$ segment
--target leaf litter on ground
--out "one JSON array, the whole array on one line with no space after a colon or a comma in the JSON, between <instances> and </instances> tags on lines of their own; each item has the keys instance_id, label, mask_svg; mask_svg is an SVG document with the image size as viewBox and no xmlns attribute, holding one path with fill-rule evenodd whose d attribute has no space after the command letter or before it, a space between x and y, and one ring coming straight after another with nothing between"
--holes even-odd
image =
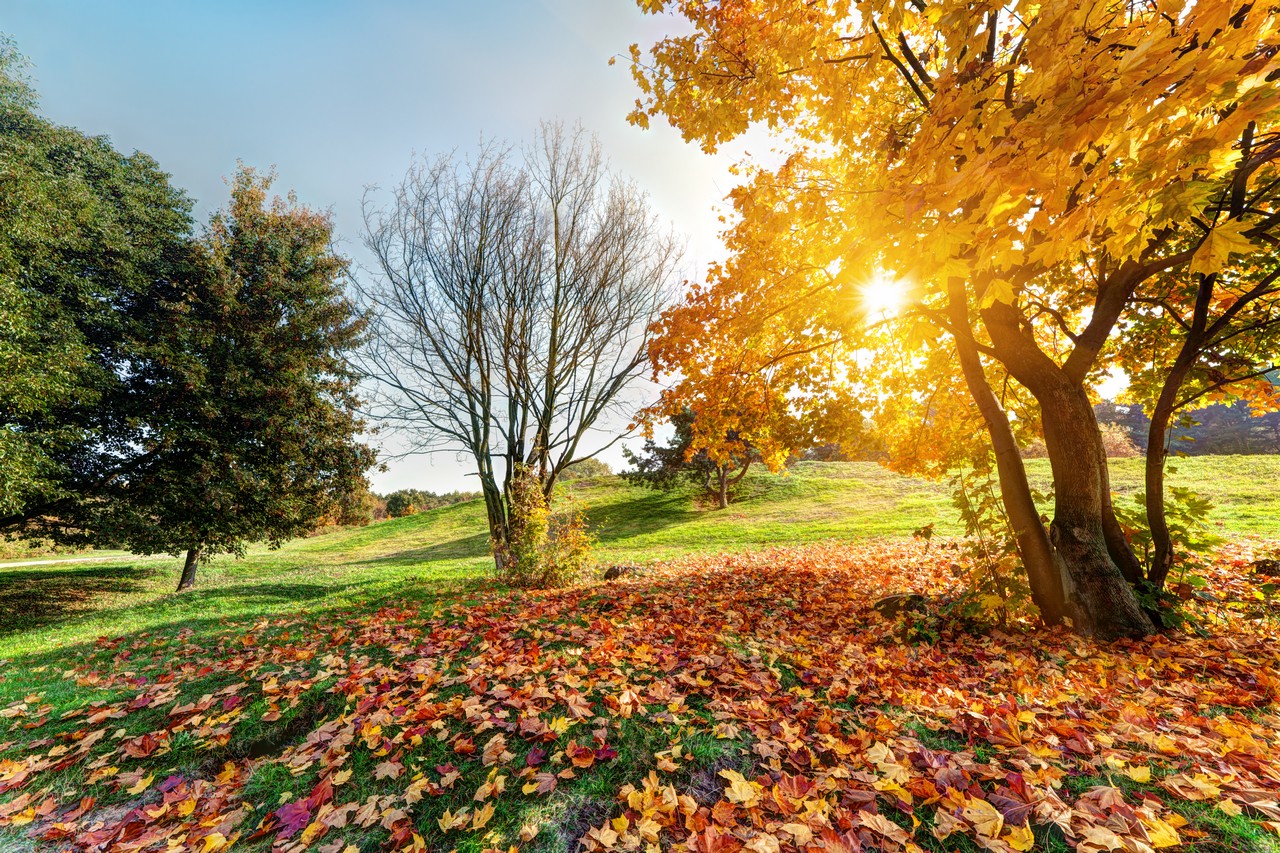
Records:
<instances>
[{"instance_id":1,"label":"leaf litter on ground","mask_svg":"<svg viewBox=\"0 0 1280 853\"><path fill-rule=\"evenodd\" d=\"M890 591L937 596L953 591L955 552L914 542L878 541L679 559L627 580L528 595L499 589L432 607L406 602L228 626L217 632L101 638L91 653L48 668L43 687L0 710L0 838L18 832L48 849L219 851L231 846L340 853L363 849L506 849L557 840L588 852L681 847L697 851L957 849L961 842L985 850L1155 851L1213 841L1204 811L1251 821L1260 832L1280 835L1280 656L1276 613L1258 606L1246 548L1225 550L1208 574L1201 629L1108 645L1027 624L1000 631L943 630L932 642L904 641L902 618L887 619L872 604ZM596 796L594 818L573 839L555 835L573 793ZM702 760L698 739L734 745L745 754L735 767ZM621 761L641 730L650 753ZM10 661L0 679L16 677Z\"/></svg>"}]
</instances>

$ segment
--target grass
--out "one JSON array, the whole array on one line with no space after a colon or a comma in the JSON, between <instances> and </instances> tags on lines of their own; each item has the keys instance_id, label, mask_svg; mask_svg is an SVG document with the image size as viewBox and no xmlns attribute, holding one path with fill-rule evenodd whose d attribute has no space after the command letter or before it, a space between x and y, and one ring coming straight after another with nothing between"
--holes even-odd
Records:
<instances>
[{"instance_id":1,"label":"grass","mask_svg":"<svg viewBox=\"0 0 1280 853\"><path fill-rule=\"evenodd\" d=\"M348 606L395 594L423 600L472 588L485 576L489 561L483 506L477 500L360 528L336 530L292 542L275 551L255 547L245 560L222 557L200 570L198 595L171 595L180 564L178 558L122 558L118 560L0 568L0 659L83 642L102 635L151 630L162 626L199 628L213 620ZM941 535L961 532L945 484L899 476L873 463L802 463L784 477L754 471L742 482L728 510L715 510L692 488L663 494L610 478L578 482L572 493L585 504L599 543L596 555L601 563L641 563L690 554L726 552L819 541L905 536L931 522ZM1280 456L1191 457L1177 461L1171 484L1192 486L1216 502L1212 523L1226 536L1280 537ZM1122 501L1142 489L1141 459L1113 460L1112 487ZM1028 461L1034 486L1047 492L1052 484L1046 459Z\"/></svg>"},{"instance_id":2,"label":"grass","mask_svg":"<svg viewBox=\"0 0 1280 853\"><path fill-rule=\"evenodd\" d=\"M86 640L100 635L150 629L163 624L200 625L212 610L223 617L264 615L307 607L340 607L415 588L428 597L465 587L484 574L489 561L482 505L477 501L355 529L339 530L291 543L277 551L255 548L247 559L220 558L202 569L197 596L170 595L179 561L175 558L0 568L0 658ZM959 533L945 485L899 476L871 463L803 463L782 478L755 471L742 483L729 510L715 511L692 488L661 494L611 478L578 483L573 494L589 507L589 519L599 539L598 558L604 563L642 562L682 555L875 536L903 536L930 522L941 533ZM1280 457L1195 457L1177 461L1173 484L1193 484L1217 503L1215 521L1227 535L1280 535L1280 496L1270 484L1280 477ZM1141 459L1114 461L1112 486L1122 500L1141 489ZM1051 485L1046 460L1031 460L1029 466L1035 485L1046 492Z\"/></svg>"},{"instance_id":3,"label":"grass","mask_svg":"<svg viewBox=\"0 0 1280 853\"><path fill-rule=\"evenodd\" d=\"M248 631L288 646L288 632L321 632L393 599L430 612L443 605L466 605L492 592L483 504L473 501L360 528L334 530L272 550L255 547L245 559L220 558L202 569L195 593L173 594L180 562L176 557L0 567L0 708L36 693L57 709L40 733L49 738L72 731L80 718L54 719L63 714L116 698L111 689L88 691L60 675L73 660L109 654L116 639L148 656L145 667L156 671L181 666L191 647L225 648ZM572 494L588 507L600 563L644 563L681 556L874 537L900 538L931 522L940 534L960 533L946 485L899 476L871 463L803 463L782 478L754 471L740 485L729 510L715 510L692 488L661 494L608 477L575 483ZM691 790L719 784L714 773L725 767L747 768L746 745L673 731L669 727L635 724L624 727L617 761L607 770L566 786L555 801L501 806L492 823L496 831L509 837L530 822L542 827L527 849L562 850L574 840L552 827L599 825L612 796L624 782L640 780L652 764L652 754L679 735L695 756L682 783ZM1271 485L1280 478L1280 457L1197 457L1178 461L1170 482L1194 487L1217 504L1212 521L1226 536L1280 536L1280 496ZM313 686L273 723L259 722L265 707L254 707L234 733L238 750L291 738L299 714L323 715L329 681ZM1226 849L1267 849L1255 823L1189 806L1185 816ZM297 795L306 784L270 764L246 788L261 803ZM211 759L191 738L178 736L165 760L172 768L200 768ZM1122 498L1141 490L1141 459L1113 461L1111 486ZM184 688L184 695L214 694L240 676L212 672ZM162 725L163 709L133 715L123 736L133 737ZM919 728L917 735L929 747L957 749L950 735ZM67 790L108 795L73 771L60 782ZM1047 492L1051 484L1046 460L1029 462L1033 485ZM779 666L784 689L796 688L794 672ZM373 776L373 768L355 764L353 782ZM383 788L370 784L364 794L375 795ZM10 837L0 833L0 849Z\"/></svg>"}]
</instances>

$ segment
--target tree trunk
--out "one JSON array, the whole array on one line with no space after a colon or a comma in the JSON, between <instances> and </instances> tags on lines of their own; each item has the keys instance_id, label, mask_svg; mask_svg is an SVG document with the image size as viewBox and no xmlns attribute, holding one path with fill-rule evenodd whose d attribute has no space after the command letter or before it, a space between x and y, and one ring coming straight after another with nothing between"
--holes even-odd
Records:
<instances>
[{"instance_id":1,"label":"tree trunk","mask_svg":"<svg viewBox=\"0 0 1280 853\"><path fill-rule=\"evenodd\" d=\"M1137 588L1142 588L1145 583L1142 565L1127 538L1115 514L1110 488L1108 460L1105 453L1105 447L1099 442L1100 457L1099 462L1099 470L1102 505L1102 520L1104 536L1109 554L1128 583Z\"/></svg>"},{"instance_id":2,"label":"tree trunk","mask_svg":"<svg viewBox=\"0 0 1280 853\"><path fill-rule=\"evenodd\" d=\"M1039 348L1025 327L1025 319L1013 306L997 301L981 311L983 323L990 335L995 355L1019 383L1030 391L1040 405L1044 437L1054 477L1055 507L1049 537L1058 558L1066 611L1077 631L1106 640L1144 636L1156 630L1139 605L1133 589L1112 554L1113 548L1125 565L1133 557L1110 507L1106 457L1097 423L1084 385L1088 370L1130 291L1126 278L1112 276L1104 294L1100 295L1088 330L1077 338L1076 347L1065 363L1060 365Z\"/></svg>"},{"instance_id":3,"label":"tree trunk","mask_svg":"<svg viewBox=\"0 0 1280 853\"><path fill-rule=\"evenodd\" d=\"M1077 630L1104 640L1144 636L1156 630L1137 602L1134 591L1110 553L1116 543L1108 541L1104 519L1109 502L1105 469L1105 450L1085 388L1064 378L1033 390L1041 407L1046 447L1054 476L1055 508L1049 536L1066 569L1063 578L1068 610Z\"/></svg>"},{"instance_id":4,"label":"tree trunk","mask_svg":"<svg viewBox=\"0 0 1280 853\"><path fill-rule=\"evenodd\" d=\"M185 562L177 589L179 593L195 587L196 573L200 557L200 550L198 546L192 548L187 551Z\"/></svg>"},{"instance_id":5,"label":"tree trunk","mask_svg":"<svg viewBox=\"0 0 1280 853\"><path fill-rule=\"evenodd\" d=\"M1177 394L1192 364L1185 346L1166 378L1152 413L1148 433L1148 444L1145 459L1145 505L1147 521L1152 541L1152 558L1147 579L1150 588L1156 592L1162 590L1173 564L1175 556L1164 505L1166 449L1169 425L1175 408Z\"/></svg>"},{"instance_id":6,"label":"tree trunk","mask_svg":"<svg viewBox=\"0 0 1280 853\"><path fill-rule=\"evenodd\" d=\"M963 285L952 282L950 311L956 323L954 339L966 384L984 420L995 454L1002 501L1012 526L1019 555L1027 572L1033 600L1046 624L1059 624L1065 614L1062 580L1063 570L1050 542L1033 501L1024 465L1006 414L988 383L975 342L968 332L969 323Z\"/></svg>"},{"instance_id":7,"label":"tree trunk","mask_svg":"<svg viewBox=\"0 0 1280 853\"><path fill-rule=\"evenodd\" d=\"M728 495L729 480L727 466L722 466L718 468L718 508L725 509L729 506Z\"/></svg>"},{"instance_id":8,"label":"tree trunk","mask_svg":"<svg viewBox=\"0 0 1280 853\"><path fill-rule=\"evenodd\" d=\"M495 563L495 572L501 575L505 569L509 536L506 503L503 495L491 478L481 476L482 492L485 502L490 534L491 546Z\"/></svg>"}]
</instances>

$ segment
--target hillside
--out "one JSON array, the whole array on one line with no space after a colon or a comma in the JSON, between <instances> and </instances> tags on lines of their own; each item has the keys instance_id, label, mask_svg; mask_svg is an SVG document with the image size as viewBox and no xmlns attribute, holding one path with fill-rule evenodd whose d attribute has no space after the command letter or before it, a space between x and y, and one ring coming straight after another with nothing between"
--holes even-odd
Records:
<instances>
[{"instance_id":1,"label":"hillside","mask_svg":"<svg viewBox=\"0 0 1280 853\"><path fill-rule=\"evenodd\" d=\"M196 592L175 595L173 560L0 568L4 634L0 639L0 849L240 849L372 853L378 849L600 853L688 843L695 849L771 853L783 845L865 850L1278 850L1275 797L1277 612L1239 549L1214 568L1193 608L1202 629L1111 647L1022 622L991 632L928 617L885 617L871 603L889 591L945 595L955 589L953 553L903 538L923 522L955 530L944 490L861 465L804 465L785 478L754 476L728 512L705 510L693 494L655 495L610 479L577 485L576 496L591 504L603 562L644 561L643 577L549 592L517 593L488 582L481 506L458 505L362 528L332 532L208 567ZM1265 479L1277 471L1226 459L1180 472L1216 490L1224 528L1237 533L1275 531L1240 510L1241 495L1257 493L1259 512L1275 512ZM1122 463L1118 487L1133 489L1137 466Z\"/></svg>"},{"instance_id":2,"label":"hillside","mask_svg":"<svg viewBox=\"0 0 1280 853\"><path fill-rule=\"evenodd\" d=\"M114 633L209 617L211 608L225 616L289 612L300 606L339 606L395 594L434 595L452 587L471 587L484 580L489 564L483 507L477 501L356 528L335 530L287 544L276 552L256 547L245 560L223 557L202 569L197 596L174 596L179 561L167 557L0 568L0 611L8 615L0 629L0 658ZM961 533L946 485L896 475L873 463L802 463L782 477L755 470L743 481L730 508L720 512L690 489L665 494L630 485L615 477L573 483L570 493L585 505L599 544L596 554L600 564L641 563L683 555L736 551L820 541L909 536L914 529L933 522L941 535ZM1280 457L1201 457L1179 460L1170 482L1194 487L1215 500L1214 525L1229 535L1280 536L1280 495L1271 484L1280 481ZM1114 460L1113 488L1123 501L1141 488L1141 459ZM1028 462L1035 484L1046 492L1050 484L1046 459Z\"/></svg>"}]
</instances>

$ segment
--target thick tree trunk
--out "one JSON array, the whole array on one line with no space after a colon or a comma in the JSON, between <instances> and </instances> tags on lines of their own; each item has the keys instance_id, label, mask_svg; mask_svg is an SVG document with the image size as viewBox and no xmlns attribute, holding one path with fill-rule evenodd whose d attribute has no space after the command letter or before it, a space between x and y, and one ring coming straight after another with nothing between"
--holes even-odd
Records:
<instances>
[{"instance_id":1,"label":"thick tree trunk","mask_svg":"<svg viewBox=\"0 0 1280 853\"><path fill-rule=\"evenodd\" d=\"M725 509L729 506L728 493L729 482L727 466L721 466L718 470L718 508Z\"/></svg>"},{"instance_id":2,"label":"thick tree trunk","mask_svg":"<svg viewBox=\"0 0 1280 853\"><path fill-rule=\"evenodd\" d=\"M200 551L199 547L194 547L187 551L185 562L177 589L180 592L193 588L195 585L196 576L200 555Z\"/></svg>"},{"instance_id":3,"label":"thick tree trunk","mask_svg":"<svg viewBox=\"0 0 1280 853\"><path fill-rule=\"evenodd\" d=\"M482 492L485 502L493 556L495 563L495 570L500 576L505 569L509 539L509 531L507 517L506 504L502 493L491 480L482 477Z\"/></svg>"},{"instance_id":4,"label":"thick tree trunk","mask_svg":"<svg viewBox=\"0 0 1280 853\"><path fill-rule=\"evenodd\" d=\"M1045 440L1054 477L1055 509L1049 537L1065 565L1064 584L1069 612L1078 631L1103 639L1144 636L1153 632L1155 626L1139 606L1132 587L1110 552L1117 543L1108 541L1104 517L1109 510L1109 495L1101 437L1088 397L1083 387L1062 377L1056 382L1048 382L1033 390L1041 407Z\"/></svg>"},{"instance_id":5,"label":"thick tree trunk","mask_svg":"<svg viewBox=\"0 0 1280 853\"><path fill-rule=\"evenodd\" d=\"M1036 399L1041 409L1044 437L1054 477L1055 515L1048 534L1057 557L1066 611L1077 631L1104 639L1142 636L1154 632L1154 625L1140 607L1133 589L1112 554L1113 549L1125 565L1134 557L1115 520L1110 503L1105 453L1096 420L1084 386L1089 369L1129 292L1127 279L1113 277L1100 295L1088 329L1077 338L1077 347L1061 366L1042 351L1025 328L1025 318L1010 305L997 301L980 311L996 357ZM952 302L966 298L962 286L952 291ZM957 312L955 320L968 328L967 316Z\"/></svg>"},{"instance_id":6,"label":"thick tree trunk","mask_svg":"<svg viewBox=\"0 0 1280 853\"><path fill-rule=\"evenodd\" d=\"M1128 583L1140 589L1145 583L1142 565L1127 538L1115 514L1110 488L1108 460L1105 454L1105 448L1099 440L1099 475L1101 480L1102 520L1104 536L1109 554Z\"/></svg>"}]
</instances>

